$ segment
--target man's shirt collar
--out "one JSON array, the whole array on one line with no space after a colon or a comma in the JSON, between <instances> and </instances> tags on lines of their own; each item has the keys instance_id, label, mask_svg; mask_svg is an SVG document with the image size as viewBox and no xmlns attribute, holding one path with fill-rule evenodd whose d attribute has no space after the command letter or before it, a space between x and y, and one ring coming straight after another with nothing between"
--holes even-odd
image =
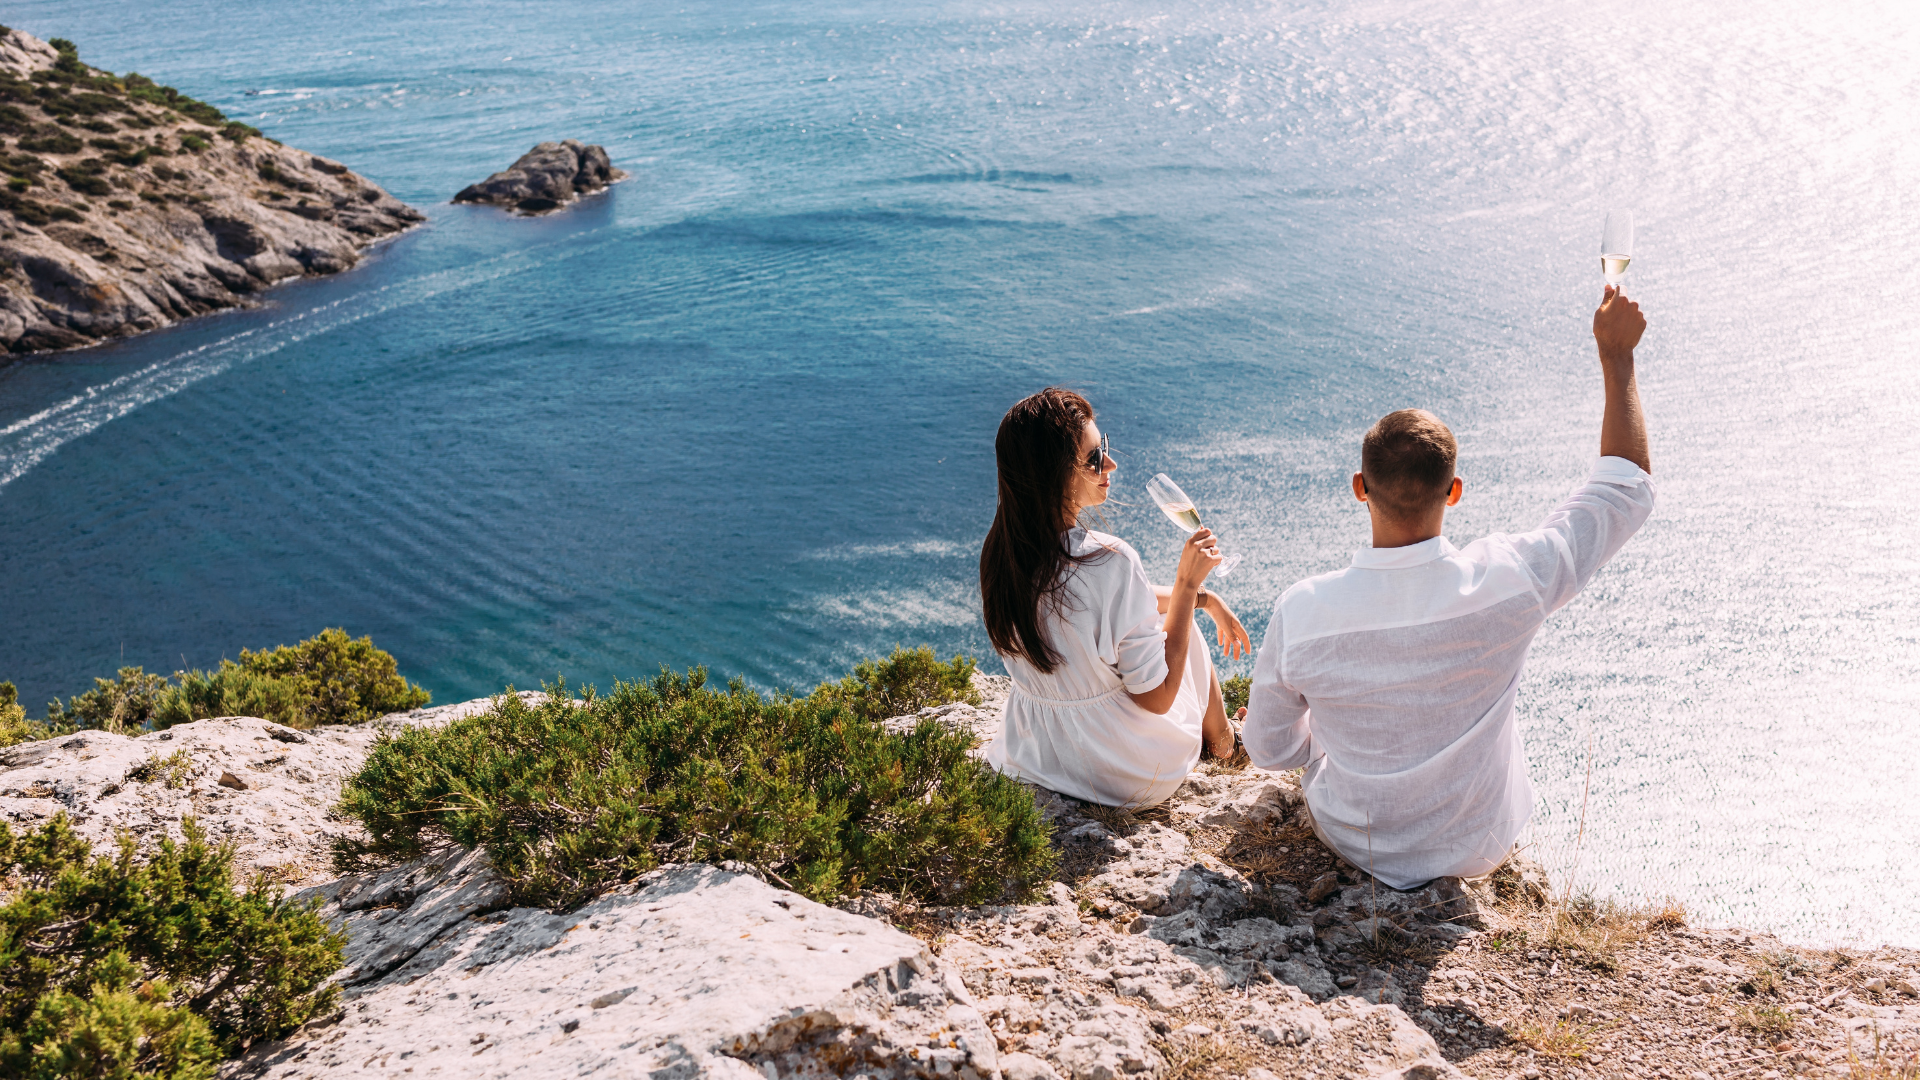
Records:
<instances>
[{"instance_id":1,"label":"man's shirt collar","mask_svg":"<svg viewBox=\"0 0 1920 1080\"><path fill-rule=\"evenodd\" d=\"M1415 567L1456 553L1457 549L1442 535L1415 544L1396 548L1379 549L1370 547L1359 549L1353 556L1352 565L1357 568L1376 569L1397 569Z\"/></svg>"}]
</instances>

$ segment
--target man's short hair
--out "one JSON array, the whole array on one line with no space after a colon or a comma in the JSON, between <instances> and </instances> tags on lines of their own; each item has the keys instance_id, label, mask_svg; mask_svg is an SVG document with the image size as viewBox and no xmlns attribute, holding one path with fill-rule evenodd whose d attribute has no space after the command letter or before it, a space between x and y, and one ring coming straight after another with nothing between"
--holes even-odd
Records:
<instances>
[{"instance_id":1,"label":"man's short hair","mask_svg":"<svg viewBox=\"0 0 1920 1080\"><path fill-rule=\"evenodd\" d=\"M1446 498L1456 473L1457 445L1453 434L1437 416L1423 409L1402 409L1384 416L1369 429L1362 442L1362 472L1369 500L1390 518L1402 521L1416 520Z\"/></svg>"}]
</instances>

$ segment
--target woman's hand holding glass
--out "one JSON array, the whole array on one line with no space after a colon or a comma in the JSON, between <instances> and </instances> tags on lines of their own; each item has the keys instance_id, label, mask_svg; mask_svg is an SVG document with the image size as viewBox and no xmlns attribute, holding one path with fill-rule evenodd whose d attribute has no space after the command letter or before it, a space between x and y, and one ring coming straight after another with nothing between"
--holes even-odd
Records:
<instances>
[{"instance_id":1,"label":"woman's hand holding glass","mask_svg":"<svg viewBox=\"0 0 1920 1080\"><path fill-rule=\"evenodd\" d=\"M1209 529L1203 527L1194 531L1183 544L1175 577L1174 588L1177 592L1183 589L1192 589L1197 596L1206 578L1222 561L1215 538Z\"/></svg>"}]
</instances>

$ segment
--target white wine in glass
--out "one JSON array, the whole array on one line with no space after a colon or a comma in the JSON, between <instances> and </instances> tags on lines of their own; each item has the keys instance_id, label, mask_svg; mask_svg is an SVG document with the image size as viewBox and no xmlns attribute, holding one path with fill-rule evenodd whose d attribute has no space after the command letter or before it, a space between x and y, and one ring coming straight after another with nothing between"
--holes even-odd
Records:
<instances>
[{"instance_id":1,"label":"white wine in glass","mask_svg":"<svg viewBox=\"0 0 1920 1080\"><path fill-rule=\"evenodd\" d=\"M1193 501L1181 488L1164 473L1153 475L1146 485L1150 496L1171 521L1190 535L1202 527L1201 519ZM1224 576L1240 563L1241 555L1222 555L1222 561L1211 573Z\"/></svg>"},{"instance_id":2,"label":"white wine in glass","mask_svg":"<svg viewBox=\"0 0 1920 1080\"><path fill-rule=\"evenodd\" d=\"M1603 275L1607 284L1617 289L1624 277L1631 260L1634 243L1634 223L1631 211L1614 210L1608 212L1604 223L1601 253Z\"/></svg>"}]
</instances>

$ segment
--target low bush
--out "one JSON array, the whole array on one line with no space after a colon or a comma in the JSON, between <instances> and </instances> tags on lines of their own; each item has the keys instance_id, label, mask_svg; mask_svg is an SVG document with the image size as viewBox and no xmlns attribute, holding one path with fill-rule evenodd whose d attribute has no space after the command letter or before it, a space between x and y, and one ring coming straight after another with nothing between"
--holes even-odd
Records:
<instances>
[{"instance_id":1,"label":"low bush","mask_svg":"<svg viewBox=\"0 0 1920 1080\"><path fill-rule=\"evenodd\" d=\"M56 170L56 174L73 190L80 193L97 196L110 195L112 187L96 168L88 167L90 163L85 162Z\"/></svg>"},{"instance_id":2,"label":"low bush","mask_svg":"<svg viewBox=\"0 0 1920 1080\"><path fill-rule=\"evenodd\" d=\"M0 210L4 210L12 214L21 222L35 226L43 226L52 220L50 208L32 199L22 197L9 181L8 189L0 192Z\"/></svg>"},{"instance_id":3,"label":"low bush","mask_svg":"<svg viewBox=\"0 0 1920 1080\"><path fill-rule=\"evenodd\" d=\"M19 150L59 154L71 154L80 152L84 145L78 137L65 132L42 128L32 136L21 138L18 143Z\"/></svg>"},{"instance_id":4,"label":"low bush","mask_svg":"<svg viewBox=\"0 0 1920 1080\"><path fill-rule=\"evenodd\" d=\"M1239 675L1229 678L1221 683L1222 698L1227 713L1230 717L1239 709L1248 706L1251 681L1249 676Z\"/></svg>"},{"instance_id":5,"label":"low bush","mask_svg":"<svg viewBox=\"0 0 1920 1080\"><path fill-rule=\"evenodd\" d=\"M299 644L258 651L242 649L239 663L224 659L215 671L176 671L171 680L138 667L121 668L115 680L96 678L94 689L48 706L48 724L125 733L151 727L157 729L217 716L247 715L302 729L324 724L356 723L388 713L416 709L430 702L430 693L399 676L393 655L375 647L368 636L352 640L343 629L331 628Z\"/></svg>"},{"instance_id":6,"label":"low bush","mask_svg":"<svg viewBox=\"0 0 1920 1080\"><path fill-rule=\"evenodd\" d=\"M399 676L394 656L373 646L370 635L352 640L343 629L331 628L296 645L255 652L243 648L238 668L253 675L277 679L290 684L301 705L289 726L310 727L320 724L361 722L388 713L420 708L430 701L430 693Z\"/></svg>"},{"instance_id":7,"label":"low bush","mask_svg":"<svg viewBox=\"0 0 1920 1080\"><path fill-rule=\"evenodd\" d=\"M842 704L864 719L879 720L909 714L926 707L960 701L977 706L983 700L971 682L976 666L973 660L960 655L942 664L929 646L911 650L898 648L886 659L861 661L850 675L836 683L823 683L813 695Z\"/></svg>"},{"instance_id":8,"label":"low bush","mask_svg":"<svg viewBox=\"0 0 1920 1080\"><path fill-rule=\"evenodd\" d=\"M617 685L611 695L574 700L563 682L536 705L506 693L486 713L436 729L410 728L377 741L362 770L344 786L340 810L364 824L368 839L337 842L335 864L347 872L405 860L446 844L484 846L511 884L515 903L569 909L664 862L736 860L756 866L784 886L824 902L869 887L940 903L980 903L1023 894L1050 875L1054 862L1048 829L1027 790L967 754L974 738L927 720L908 735L890 735L873 715L908 712L958 693L949 676L936 676L910 655L906 661L862 666L852 679L802 697L758 694L736 681L721 691L707 685L704 670Z\"/></svg>"},{"instance_id":9,"label":"low bush","mask_svg":"<svg viewBox=\"0 0 1920 1080\"><path fill-rule=\"evenodd\" d=\"M143 856L124 834L113 855L95 856L62 814L36 832L16 835L0 821L0 879L9 880L15 891L0 911L0 1075L63 1080L98 1077L211 1078L219 1059L237 1054L256 1041L280 1037L333 1005L335 990L322 984L341 965L343 938L310 909L278 900L280 890L262 875L238 891L232 885L232 847L211 845L191 818L183 823L185 843L164 840Z\"/></svg>"},{"instance_id":10,"label":"low bush","mask_svg":"<svg viewBox=\"0 0 1920 1080\"><path fill-rule=\"evenodd\" d=\"M24 710L18 703L16 686L10 682L0 682L0 748L47 737L54 732L48 731L45 725L27 720Z\"/></svg>"},{"instance_id":11,"label":"low bush","mask_svg":"<svg viewBox=\"0 0 1920 1080\"><path fill-rule=\"evenodd\" d=\"M145 673L141 666L121 667L113 680L96 677L94 688L69 699L63 708L57 700L49 703L47 721L49 725L96 729L122 734L146 728L153 718L161 695L168 689L167 679L162 675Z\"/></svg>"}]
</instances>

